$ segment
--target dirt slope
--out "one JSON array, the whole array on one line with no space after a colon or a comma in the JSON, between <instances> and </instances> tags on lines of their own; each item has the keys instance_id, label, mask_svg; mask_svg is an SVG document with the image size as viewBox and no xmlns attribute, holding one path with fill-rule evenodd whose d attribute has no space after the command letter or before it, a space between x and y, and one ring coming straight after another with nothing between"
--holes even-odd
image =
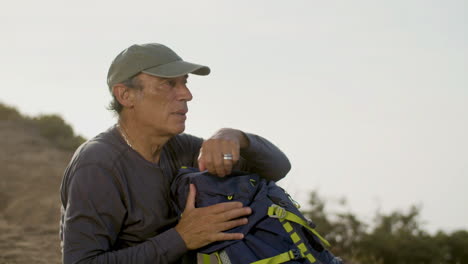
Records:
<instances>
[{"instance_id":1,"label":"dirt slope","mask_svg":"<svg viewBox=\"0 0 468 264\"><path fill-rule=\"evenodd\" d=\"M58 149L41 136L32 126L19 120L0 120L0 264L7 263L61 263L60 244L58 235L60 211L59 188L63 172L72 154L71 152Z\"/></svg>"}]
</instances>

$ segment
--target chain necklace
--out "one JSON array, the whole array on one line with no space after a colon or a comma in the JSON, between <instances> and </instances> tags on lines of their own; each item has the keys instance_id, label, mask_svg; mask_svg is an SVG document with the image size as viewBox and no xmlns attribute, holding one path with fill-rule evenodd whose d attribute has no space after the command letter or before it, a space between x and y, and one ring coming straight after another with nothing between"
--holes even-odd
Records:
<instances>
[{"instance_id":1,"label":"chain necklace","mask_svg":"<svg viewBox=\"0 0 468 264\"><path fill-rule=\"evenodd\" d=\"M120 133L129 147L133 149L134 149L132 145L129 141L127 137L128 134L127 133L125 129L120 123L120 121L117 125Z\"/></svg>"},{"instance_id":2,"label":"chain necklace","mask_svg":"<svg viewBox=\"0 0 468 264\"><path fill-rule=\"evenodd\" d=\"M138 152L132 145L129 140L130 137L127 132L125 128L118 122L117 125L117 127L124 140L130 148L137 152ZM157 162L153 160L151 160L147 159L147 160L153 162Z\"/></svg>"}]
</instances>

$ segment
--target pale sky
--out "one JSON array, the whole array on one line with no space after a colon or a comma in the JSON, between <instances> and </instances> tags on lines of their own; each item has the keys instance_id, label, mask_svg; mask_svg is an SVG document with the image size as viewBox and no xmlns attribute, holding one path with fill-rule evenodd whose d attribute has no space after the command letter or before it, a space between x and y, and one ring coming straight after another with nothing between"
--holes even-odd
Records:
<instances>
[{"instance_id":1,"label":"pale sky","mask_svg":"<svg viewBox=\"0 0 468 264\"><path fill-rule=\"evenodd\" d=\"M377 209L387 212L397 209L407 210L411 204L422 205L422 219L430 231L468 229L468 66L468 3L462 0L428 1L402 0L308 1L246 1L54 1L19 1L4 3L0 11L0 71L2 82L0 101L18 108L22 112L29 115L58 113L81 135L90 138L112 125L116 121L106 107L110 99L106 84L107 70L113 58L122 50L134 43L158 42L170 46L185 60L210 66L213 73L207 77L191 76L189 82L194 99L190 104L186 132L207 138L220 127L232 127L262 135L278 145L290 158L293 169L281 183L303 206L307 204L309 191L317 189L327 199L348 198L350 210L369 223Z\"/></svg>"}]
</instances>

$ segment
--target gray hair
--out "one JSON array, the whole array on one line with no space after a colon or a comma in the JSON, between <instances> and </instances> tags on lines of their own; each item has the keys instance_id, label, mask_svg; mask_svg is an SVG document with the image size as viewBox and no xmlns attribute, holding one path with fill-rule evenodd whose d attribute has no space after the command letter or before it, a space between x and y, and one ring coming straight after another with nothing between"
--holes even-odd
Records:
<instances>
[{"instance_id":1,"label":"gray hair","mask_svg":"<svg viewBox=\"0 0 468 264\"><path fill-rule=\"evenodd\" d=\"M137 75L136 75L124 81L120 82L120 84L122 84L131 89L140 90L140 92L143 88L143 87L140 80L139 80ZM112 94L112 100L109 104L109 105L107 109L113 111L118 115L120 114L123 109L123 105L118 101L113 93Z\"/></svg>"}]
</instances>

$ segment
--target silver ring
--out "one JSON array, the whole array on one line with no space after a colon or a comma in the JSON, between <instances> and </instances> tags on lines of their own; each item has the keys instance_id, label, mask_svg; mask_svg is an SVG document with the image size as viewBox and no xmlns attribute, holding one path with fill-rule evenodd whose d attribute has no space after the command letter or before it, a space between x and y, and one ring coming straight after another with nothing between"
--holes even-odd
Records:
<instances>
[{"instance_id":1,"label":"silver ring","mask_svg":"<svg viewBox=\"0 0 468 264\"><path fill-rule=\"evenodd\" d=\"M233 160L233 155L229 153L230 154L223 154L223 159L226 160Z\"/></svg>"}]
</instances>

